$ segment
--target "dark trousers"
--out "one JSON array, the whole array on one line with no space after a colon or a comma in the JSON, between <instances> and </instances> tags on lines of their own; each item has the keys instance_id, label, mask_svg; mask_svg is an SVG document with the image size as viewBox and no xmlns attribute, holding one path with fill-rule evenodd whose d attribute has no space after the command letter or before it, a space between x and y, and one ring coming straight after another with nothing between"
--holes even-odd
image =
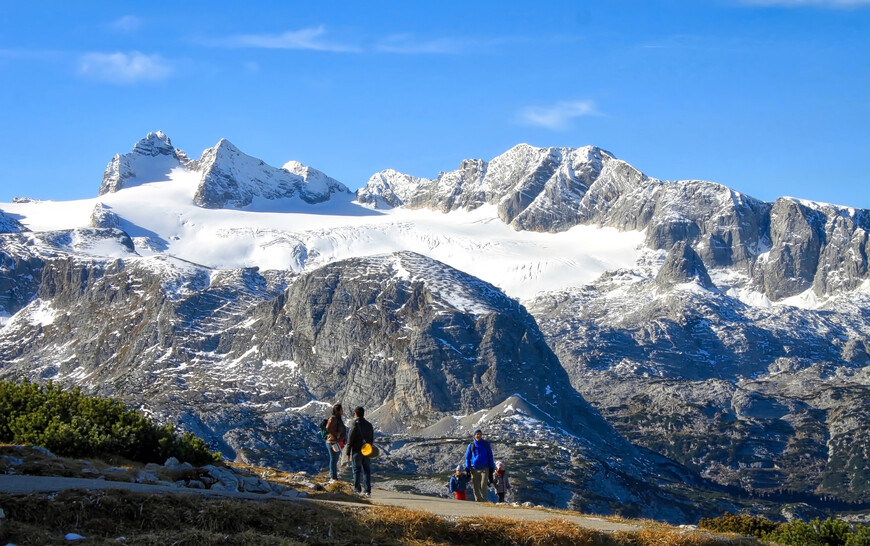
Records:
<instances>
[{"instance_id":1,"label":"dark trousers","mask_svg":"<svg viewBox=\"0 0 870 546\"><path fill-rule=\"evenodd\" d=\"M371 493L371 474L369 457L364 456L359 452L355 452L352 456L354 488L356 492L360 492L363 490L367 493ZM361 485L361 480L363 480L362 488Z\"/></svg>"},{"instance_id":2,"label":"dark trousers","mask_svg":"<svg viewBox=\"0 0 870 546\"><path fill-rule=\"evenodd\" d=\"M499 503L503 503L505 500L505 493L503 492L497 492L498 500L497 502Z\"/></svg>"},{"instance_id":3,"label":"dark trousers","mask_svg":"<svg viewBox=\"0 0 870 546\"><path fill-rule=\"evenodd\" d=\"M332 449L335 444L326 443L326 447L329 454L329 459L330 475L331 479L338 479L338 468L339 458L342 456L340 451L337 452Z\"/></svg>"}]
</instances>

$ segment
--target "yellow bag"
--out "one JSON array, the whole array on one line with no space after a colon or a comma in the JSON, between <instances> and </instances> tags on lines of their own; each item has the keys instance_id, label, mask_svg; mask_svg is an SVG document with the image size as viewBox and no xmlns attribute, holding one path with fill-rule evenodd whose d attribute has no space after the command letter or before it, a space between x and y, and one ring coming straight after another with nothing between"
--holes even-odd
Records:
<instances>
[{"instance_id":1,"label":"yellow bag","mask_svg":"<svg viewBox=\"0 0 870 546\"><path fill-rule=\"evenodd\" d=\"M376 458L379 454L379 449L372 444L368 443L364 443L359 452L364 456L371 458Z\"/></svg>"}]
</instances>

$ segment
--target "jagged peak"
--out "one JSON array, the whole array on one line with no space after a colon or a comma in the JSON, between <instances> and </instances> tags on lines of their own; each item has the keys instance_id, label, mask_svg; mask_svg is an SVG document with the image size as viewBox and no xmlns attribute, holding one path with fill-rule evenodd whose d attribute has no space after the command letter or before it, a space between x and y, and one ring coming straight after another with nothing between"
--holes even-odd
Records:
<instances>
[{"instance_id":1,"label":"jagged peak","mask_svg":"<svg viewBox=\"0 0 870 546\"><path fill-rule=\"evenodd\" d=\"M133 148L133 153L149 156L166 155L174 155L175 151L170 139L166 134L159 130L155 132L150 132L142 139L137 142Z\"/></svg>"}]
</instances>

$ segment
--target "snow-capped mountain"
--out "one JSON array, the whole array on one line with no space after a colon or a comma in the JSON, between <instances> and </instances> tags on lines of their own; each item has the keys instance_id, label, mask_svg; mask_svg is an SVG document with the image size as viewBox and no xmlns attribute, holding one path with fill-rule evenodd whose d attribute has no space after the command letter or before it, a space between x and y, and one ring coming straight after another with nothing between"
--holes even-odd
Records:
<instances>
[{"instance_id":1,"label":"snow-capped mountain","mask_svg":"<svg viewBox=\"0 0 870 546\"><path fill-rule=\"evenodd\" d=\"M333 193L350 193L346 186L318 171L293 160L280 168L271 167L260 160L246 155L226 139L221 139L216 146L205 150L199 160L190 160L184 152L173 147L168 136L159 131L149 134L135 145L131 153L117 154L107 166L99 192L102 195L145 183L169 180L176 170L188 171L200 177L193 198L194 203L205 208L248 207L257 199L269 201L297 198L308 204L320 203L329 200Z\"/></svg>"},{"instance_id":2,"label":"snow-capped mountain","mask_svg":"<svg viewBox=\"0 0 870 546\"><path fill-rule=\"evenodd\" d=\"M807 501L821 494L859 503L868 503L866 444L869 348L868 211L785 198L767 204L710 181L661 182L597 147L543 149L521 144L489 162L471 159L431 180L383 170L355 195L322 172L292 161L277 169L241 152L225 139L192 161L158 131L109 163L97 198L68 202L20 200L0 205L0 376L54 381L116 396L203 435L228 456L254 462L314 469L320 458L310 422L334 402L365 405L397 454L380 462L401 474L435 463L450 468L466 435L479 425L506 454L548 476L526 486L539 502L607 512L618 505L651 517L682 520L743 502L712 482L741 490ZM712 505L698 501L700 489L717 490L722 499Z\"/></svg>"}]
</instances>

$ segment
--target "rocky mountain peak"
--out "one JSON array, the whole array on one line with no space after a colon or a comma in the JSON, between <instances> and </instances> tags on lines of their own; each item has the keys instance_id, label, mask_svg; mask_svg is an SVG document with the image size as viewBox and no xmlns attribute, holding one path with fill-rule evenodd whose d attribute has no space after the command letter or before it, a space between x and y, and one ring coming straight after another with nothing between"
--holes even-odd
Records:
<instances>
[{"instance_id":1,"label":"rocky mountain peak","mask_svg":"<svg viewBox=\"0 0 870 546\"><path fill-rule=\"evenodd\" d=\"M146 137L137 142L133 148L133 152L141 155L150 156L164 155L171 156L175 155L176 151L167 135L161 131L149 132Z\"/></svg>"},{"instance_id":2,"label":"rocky mountain peak","mask_svg":"<svg viewBox=\"0 0 870 546\"><path fill-rule=\"evenodd\" d=\"M274 200L296 197L309 204L319 203L328 200L335 193L350 193L346 186L315 169L311 169L297 162L290 162L283 168L275 168L258 159L244 153L226 139L221 139L215 147L205 150L197 164L197 168L203 175L194 197L194 203L206 208L222 208L226 207L243 208L251 204L255 198Z\"/></svg>"},{"instance_id":3,"label":"rocky mountain peak","mask_svg":"<svg viewBox=\"0 0 870 546\"><path fill-rule=\"evenodd\" d=\"M189 161L184 153L175 149L172 145L169 138L161 131L149 133L134 145L132 152L125 154L116 154L106 167L98 194L103 195L116 192L126 187L134 186L143 183L166 179L171 170L183 165Z\"/></svg>"}]
</instances>

